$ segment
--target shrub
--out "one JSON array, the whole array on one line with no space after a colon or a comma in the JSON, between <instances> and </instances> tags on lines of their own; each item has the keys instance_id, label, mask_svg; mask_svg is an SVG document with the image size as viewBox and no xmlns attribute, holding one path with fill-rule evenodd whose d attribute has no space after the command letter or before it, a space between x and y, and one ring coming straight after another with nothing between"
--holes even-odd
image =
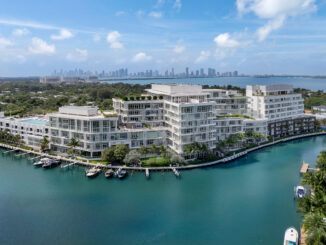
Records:
<instances>
[{"instance_id":1,"label":"shrub","mask_svg":"<svg viewBox=\"0 0 326 245\"><path fill-rule=\"evenodd\" d=\"M151 96L147 96L147 99L150 100L153 98Z\"/></svg>"},{"instance_id":2,"label":"shrub","mask_svg":"<svg viewBox=\"0 0 326 245\"><path fill-rule=\"evenodd\" d=\"M162 100L163 98L162 94L160 97L159 95L159 99Z\"/></svg>"},{"instance_id":3,"label":"shrub","mask_svg":"<svg viewBox=\"0 0 326 245\"><path fill-rule=\"evenodd\" d=\"M153 100L157 100L157 96L153 96Z\"/></svg>"}]
</instances>

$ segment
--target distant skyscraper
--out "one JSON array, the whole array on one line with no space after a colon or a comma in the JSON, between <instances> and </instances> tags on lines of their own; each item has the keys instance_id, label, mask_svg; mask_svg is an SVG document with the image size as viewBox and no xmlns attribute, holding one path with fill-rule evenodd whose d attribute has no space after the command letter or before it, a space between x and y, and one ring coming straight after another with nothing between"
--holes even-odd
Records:
<instances>
[{"instance_id":1,"label":"distant skyscraper","mask_svg":"<svg viewBox=\"0 0 326 245\"><path fill-rule=\"evenodd\" d=\"M185 77L189 77L189 68L187 66L185 70L186 71L185 75L187 76Z\"/></svg>"},{"instance_id":2,"label":"distant skyscraper","mask_svg":"<svg viewBox=\"0 0 326 245\"><path fill-rule=\"evenodd\" d=\"M204 76L204 68L201 68L200 71L200 76Z\"/></svg>"},{"instance_id":3,"label":"distant skyscraper","mask_svg":"<svg viewBox=\"0 0 326 245\"><path fill-rule=\"evenodd\" d=\"M171 75L173 78L174 76L174 68L172 68Z\"/></svg>"}]
</instances>

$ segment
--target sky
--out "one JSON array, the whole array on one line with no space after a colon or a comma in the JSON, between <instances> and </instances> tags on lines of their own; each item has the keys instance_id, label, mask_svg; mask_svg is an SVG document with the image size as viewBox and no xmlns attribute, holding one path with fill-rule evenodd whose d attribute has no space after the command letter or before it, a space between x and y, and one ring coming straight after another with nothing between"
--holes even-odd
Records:
<instances>
[{"instance_id":1,"label":"sky","mask_svg":"<svg viewBox=\"0 0 326 245\"><path fill-rule=\"evenodd\" d=\"M94 71L109 71L121 68L128 68L130 72L143 71L149 69L164 71L174 67L176 72L183 72L186 66L193 70L211 67L220 72L237 70L241 73L250 74L267 74L326 75L326 0L170 0L58 0L54 1L34 0L2 0L0 10L0 76L22 76L49 75L55 70L67 70L77 68Z\"/></svg>"}]
</instances>

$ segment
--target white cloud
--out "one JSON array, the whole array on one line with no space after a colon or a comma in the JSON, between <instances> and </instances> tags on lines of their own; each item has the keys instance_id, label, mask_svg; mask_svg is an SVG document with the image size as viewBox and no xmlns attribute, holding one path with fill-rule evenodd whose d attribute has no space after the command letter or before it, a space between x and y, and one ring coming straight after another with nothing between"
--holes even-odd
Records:
<instances>
[{"instance_id":1,"label":"white cloud","mask_svg":"<svg viewBox=\"0 0 326 245\"><path fill-rule=\"evenodd\" d=\"M68 53L66 57L67 59L67 60L75 62L81 62L87 60L88 55L88 51L85 49L86 50L76 48L73 52Z\"/></svg>"},{"instance_id":2,"label":"white cloud","mask_svg":"<svg viewBox=\"0 0 326 245\"><path fill-rule=\"evenodd\" d=\"M110 32L107 36L107 42L111 45L109 46L113 49L119 49L123 48L123 44L119 42L119 40L121 36L121 34L117 31L114 31Z\"/></svg>"},{"instance_id":3,"label":"white cloud","mask_svg":"<svg viewBox=\"0 0 326 245\"><path fill-rule=\"evenodd\" d=\"M117 17L122 16L128 14L124 11L117 11L115 14L115 16L119 16Z\"/></svg>"},{"instance_id":4,"label":"white cloud","mask_svg":"<svg viewBox=\"0 0 326 245\"><path fill-rule=\"evenodd\" d=\"M270 33L274 30L276 30L280 28L283 24L285 20L285 16L280 16L276 18L271 20L263 26L259 28L256 32L256 33L258 37L258 41L261 42L265 40Z\"/></svg>"},{"instance_id":5,"label":"white cloud","mask_svg":"<svg viewBox=\"0 0 326 245\"><path fill-rule=\"evenodd\" d=\"M158 18L157 19L162 17L163 16L162 12L157 12L153 11L149 13L149 16L154 18Z\"/></svg>"},{"instance_id":6,"label":"white cloud","mask_svg":"<svg viewBox=\"0 0 326 245\"><path fill-rule=\"evenodd\" d=\"M51 35L51 39L56 40L60 40L69 39L73 37L73 35L69 30L65 29L61 29L59 35Z\"/></svg>"},{"instance_id":7,"label":"white cloud","mask_svg":"<svg viewBox=\"0 0 326 245\"><path fill-rule=\"evenodd\" d=\"M211 55L212 54L208 51L203 50L200 52L200 56L195 60L195 63L200 63L206 61Z\"/></svg>"},{"instance_id":8,"label":"white cloud","mask_svg":"<svg viewBox=\"0 0 326 245\"><path fill-rule=\"evenodd\" d=\"M152 60L152 57L147 55L147 54L143 52L140 52L136 54L132 59L133 62L143 62Z\"/></svg>"},{"instance_id":9,"label":"white cloud","mask_svg":"<svg viewBox=\"0 0 326 245\"><path fill-rule=\"evenodd\" d=\"M22 36L26 35L30 33L28 29L26 28L17 28L19 29L14 29L12 32L13 35L16 36Z\"/></svg>"},{"instance_id":10,"label":"white cloud","mask_svg":"<svg viewBox=\"0 0 326 245\"><path fill-rule=\"evenodd\" d=\"M175 9L180 10L182 6L181 0L175 0L173 7L173 8L177 8Z\"/></svg>"},{"instance_id":11,"label":"white cloud","mask_svg":"<svg viewBox=\"0 0 326 245\"><path fill-rule=\"evenodd\" d=\"M173 53L179 54L184 52L185 48L185 46L180 45L176 45L178 46L175 46L173 50L175 52Z\"/></svg>"},{"instance_id":12,"label":"white cloud","mask_svg":"<svg viewBox=\"0 0 326 245\"><path fill-rule=\"evenodd\" d=\"M0 38L0 48L5 48L9 46L13 46L14 45L13 42L6 38Z\"/></svg>"},{"instance_id":13,"label":"white cloud","mask_svg":"<svg viewBox=\"0 0 326 245\"><path fill-rule=\"evenodd\" d=\"M35 37L32 40L32 44L30 45L28 49L30 53L35 54L43 54L50 55L55 53L55 45L52 45L48 44L43 40L39 38Z\"/></svg>"},{"instance_id":14,"label":"white cloud","mask_svg":"<svg viewBox=\"0 0 326 245\"><path fill-rule=\"evenodd\" d=\"M239 46L240 44L237 40L230 38L230 34L228 33L225 33L221 34L216 37L215 37L214 41L218 47L223 48L235 48Z\"/></svg>"},{"instance_id":15,"label":"white cloud","mask_svg":"<svg viewBox=\"0 0 326 245\"><path fill-rule=\"evenodd\" d=\"M273 31L278 29L282 27L287 17L296 15L309 13L316 10L318 8L315 4L316 0L237 0L236 5L237 5L238 13L241 15L252 12L259 18L270 20L264 26L259 28L256 33L259 41L265 40L269 34Z\"/></svg>"}]
</instances>

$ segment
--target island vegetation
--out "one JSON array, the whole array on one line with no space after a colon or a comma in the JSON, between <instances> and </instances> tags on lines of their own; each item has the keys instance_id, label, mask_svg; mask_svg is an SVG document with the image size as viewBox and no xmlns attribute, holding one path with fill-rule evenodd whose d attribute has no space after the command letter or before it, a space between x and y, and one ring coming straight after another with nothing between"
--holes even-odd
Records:
<instances>
[{"instance_id":1,"label":"island vegetation","mask_svg":"<svg viewBox=\"0 0 326 245\"><path fill-rule=\"evenodd\" d=\"M0 80L0 111L4 111L6 115L15 115L22 116L30 114L43 114L58 110L59 106L72 105L80 106L85 105L93 105L97 106L103 111L112 109L112 98L119 97L125 100L137 100L150 99L140 95L151 85L146 85L122 83L69 83L47 84L40 83L36 78L28 78L24 79L14 79ZM312 106L321 105L326 105L326 93L321 90L317 91L312 91L305 89L295 89L295 92L302 94L305 101L305 108L310 110ZM245 95L245 89L231 85L223 86L213 85L215 86L203 85L203 88L213 88L238 90L241 94ZM161 97L149 97L154 100Z\"/></svg>"},{"instance_id":2,"label":"island vegetation","mask_svg":"<svg viewBox=\"0 0 326 245\"><path fill-rule=\"evenodd\" d=\"M298 211L303 213L303 229L307 236L306 239L306 245L322 245L326 244L326 151L322 151L317 160L316 167L317 171L309 172L305 173L304 178L303 176L302 184L307 185L311 188L311 194L303 198L298 200Z\"/></svg>"}]
</instances>

